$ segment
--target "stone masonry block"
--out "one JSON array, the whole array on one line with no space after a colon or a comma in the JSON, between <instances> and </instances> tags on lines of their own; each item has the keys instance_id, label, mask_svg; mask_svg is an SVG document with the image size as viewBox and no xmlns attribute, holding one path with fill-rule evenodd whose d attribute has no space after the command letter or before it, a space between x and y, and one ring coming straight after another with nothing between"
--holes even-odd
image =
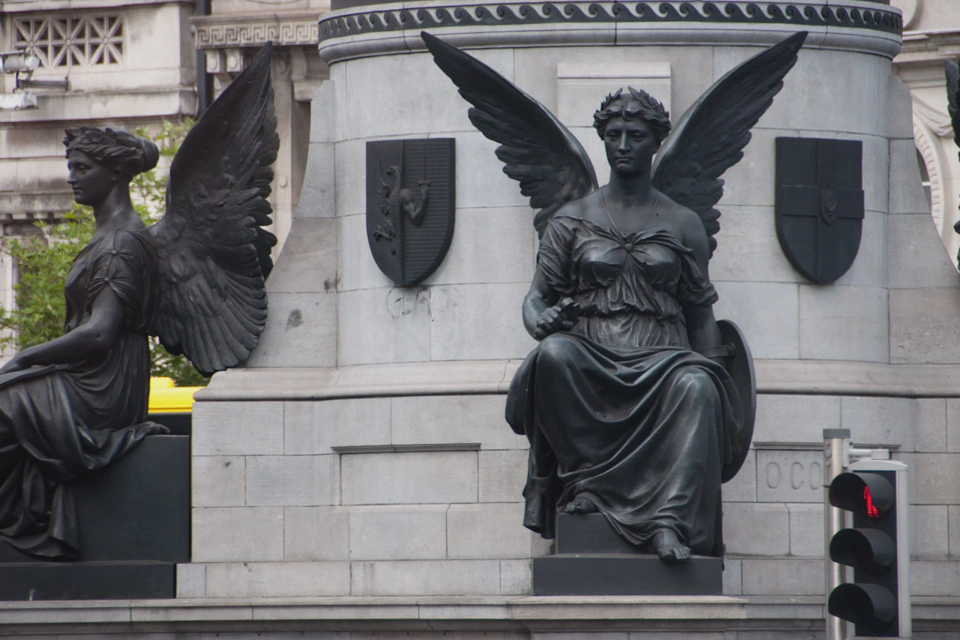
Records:
<instances>
[{"instance_id":1,"label":"stone masonry block","mask_svg":"<svg viewBox=\"0 0 960 640\"><path fill-rule=\"evenodd\" d=\"M954 398L946 398L947 446L946 451L954 453L960 452L960 399Z\"/></svg>"},{"instance_id":2,"label":"stone masonry block","mask_svg":"<svg viewBox=\"0 0 960 640\"><path fill-rule=\"evenodd\" d=\"M960 454L927 454L917 453L914 458L915 462L913 477L916 484L915 504L952 504L956 503L960 494Z\"/></svg>"},{"instance_id":3,"label":"stone masonry block","mask_svg":"<svg viewBox=\"0 0 960 640\"><path fill-rule=\"evenodd\" d=\"M782 504L748 503L724 503L723 508L724 516L723 520L724 538L728 553L736 555L752 555L769 556L786 555L789 551L790 540L788 512L786 506Z\"/></svg>"},{"instance_id":4,"label":"stone masonry block","mask_svg":"<svg viewBox=\"0 0 960 640\"><path fill-rule=\"evenodd\" d=\"M952 558L960 558L960 505L950 505L948 508L948 539L949 553Z\"/></svg>"},{"instance_id":5,"label":"stone masonry block","mask_svg":"<svg viewBox=\"0 0 960 640\"><path fill-rule=\"evenodd\" d=\"M345 562L245 562L213 564L207 566L207 597L218 598L294 597L344 596L350 594L350 564Z\"/></svg>"},{"instance_id":6,"label":"stone masonry block","mask_svg":"<svg viewBox=\"0 0 960 640\"><path fill-rule=\"evenodd\" d=\"M467 503L478 501L477 451L456 451L452 452L423 452L371 454L351 454L342 456L342 505Z\"/></svg>"},{"instance_id":7,"label":"stone masonry block","mask_svg":"<svg viewBox=\"0 0 960 640\"><path fill-rule=\"evenodd\" d=\"M524 503L485 503L470 505L451 505L447 514L447 555L451 558L476 559L501 558L530 558L531 548L533 533L523 527Z\"/></svg>"},{"instance_id":8,"label":"stone masonry block","mask_svg":"<svg viewBox=\"0 0 960 640\"><path fill-rule=\"evenodd\" d=\"M333 399L327 400L286 402L284 412L284 445L286 455L332 454L332 447L371 445L384 445L390 443L390 398L359 398L355 399Z\"/></svg>"},{"instance_id":9,"label":"stone masonry block","mask_svg":"<svg viewBox=\"0 0 960 640\"><path fill-rule=\"evenodd\" d=\"M196 598L205 597L206 593L206 565L202 564L182 563L184 564L177 564L176 571L176 598Z\"/></svg>"},{"instance_id":10,"label":"stone masonry block","mask_svg":"<svg viewBox=\"0 0 960 640\"><path fill-rule=\"evenodd\" d=\"M890 215L907 214L925 214L929 220L930 207L923 189L917 159L916 145L912 137L908 140L891 140L890 145L890 180L889 211Z\"/></svg>"},{"instance_id":11,"label":"stone masonry block","mask_svg":"<svg viewBox=\"0 0 960 640\"><path fill-rule=\"evenodd\" d=\"M271 304L276 293L332 293L336 291L338 275L338 238L339 222L331 218L303 218L298 216L294 221L275 266L267 282L266 288Z\"/></svg>"},{"instance_id":12,"label":"stone masonry block","mask_svg":"<svg viewBox=\"0 0 960 640\"><path fill-rule=\"evenodd\" d=\"M272 293L269 300L270 311L264 332L261 336L259 345L248 362L248 367L331 367L337 365L337 296L333 293ZM334 276L326 278L331 291L335 290ZM323 284L316 285L323 290Z\"/></svg>"},{"instance_id":13,"label":"stone masonry block","mask_svg":"<svg viewBox=\"0 0 960 640\"><path fill-rule=\"evenodd\" d=\"M213 402L197 401L193 407L192 438L192 456L266 455L283 453L283 402Z\"/></svg>"},{"instance_id":14,"label":"stone masonry block","mask_svg":"<svg viewBox=\"0 0 960 640\"><path fill-rule=\"evenodd\" d=\"M857 444L886 445L899 445L902 451L908 452L918 449L933 451L944 451L946 442L946 416L945 401L941 399L850 397L842 398L842 426L851 430L852 441Z\"/></svg>"},{"instance_id":15,"label":"stone masonry block","mask_svg":"<svg viewBox=\"0 0 960 640\"><path fill-rule=\"evenodd\" d=\"M526 282L511 284L485 284L438 286L431 289L431 360L464 360L523 359L537 344L523 327L521 312L522 303L530 285Z\"/></svg>"},{"instance_id":16,"label":"stone masonry block","mask_svg":"<svg viewBox=\"0 0 960 640\"><path fill-rule=\"evenodd\" d=\"M773 206L729 205L725 203L721 222L722 228L718 236L718 248L710 262L710 277L713 282L750 280L777 282L802 282L803 278L790 264L778 243Z\"/></svg>"},{"instance_id":17,"label":"stone masonry block","mask_svg":"<svg viewBox=\"0 0 960 640\"><path fill-rule=\"evenodd\" d=\"M391 288L342 292L339 297L338 365L342 366L358 364L425 361L430 359L431 325L431 291L424 288Z\"/></svg>"},{"instance_id":18,"label":"stone masonry block","mask_svg":"<svg viewBox=\"0 0 960 640\"><path fill-rule=\"evenodd\" d=\"M531 593L532 589L532 562L529 560L501 560L500 565L500 593L503 595L527 595Z\"/></svg>"},{"instance_id":19,"label":"stone masonry block","mask_svg":"<svg viewBox=\"0 0 960 640\"><path fill-rule=\"evenodd\" d=\"M954 363L960 361L960 324L955 321L960 315L960 297L955 287L947 288L908 289L890 291L890 316L891 364L907 363Z\"/></svg>"},{"instance_id":20,"label":"stone masonry block","mask_svg":"<svg viewBox=\"0 0 960 640\"><path fill-rule=\"evenodd\" d=\"M345 116L345 130L341 134L348 138L396 136L472 130L467 115L468 103L458 96L449 79L434 63L432 57L425 52L419 54L350 60L346 81L346 91L353 95L366 95L372 87L377 87L378 100L370 101L364 109L349 108ZM513 79L513 56L510 50L474 50L470 53L509 79ZM417 91L411 92L403 79L416 78Z\"/></svg>"},{"instance_id":21,"label":"stone masonry block","mask_svg":"<svg viewBox=\"0 0 960 640\"><path fill-rule=\"evenodd\" d=\"M298 456L251 456L247 458L246 467L247 504L253 506L319 506L335 504L336 481L338 474L338 455L326 455Z\"/></svg>"},{"instance_id":22,"label":"stone masonry block","mask_svg":"<svg viewBox=\"0 0 960 640\"><path fill-rule=\"evenodd\" d=\"M716 282L720 300L714 305L715 317L730 319L737 323L748 338L754 358L776 358L795 359L799 357L799 297L798 284L788 283Z\"/></svg>"},{"instance_id":23,"label":"stone masonry block","mask_svg":"<svg viewBox=\"0 0 960 640\"><path fill-rule=\"evenodd\" d=\"M347 512L334 507L285 507L284 512L284 561L331 561L348 559L348 545L349 517Z\"/></svg>"},{"instance_id":24,"label":"stone masonry block","mask_svg":"<svg viewBox=\"0 0 960 640\"><path fill-rule=\"evenodd\" d=\"M896 289L927 288L951 288L956 286L957 272L953 259L946 251L932 219L929 215L893 215L889 217L889 233L888 254L890 287Z\"/></svg>"},{"instance_id":25,"label":"stone masonry block","mask_svg":"<svg viewBox=\"0 0 960 640\"><path fill-rule=\"evenodd\" d=\"M297 219L316 218L331 218L336 214L334 192L336 181L336 146L329 142L311 142L309 152L307 156L307 167L304 173L303 186L300 190L300 198L297 202L297 211L296 215ZM313 110L317 109L317 105L313 105Z\"/></svg>"},{"instance_id":26,"label":"stone masonry block","mask_svg":"<svg viewBox=\"0 0 960 640\"><path fill-rule=\"evenodd\" d=\"M723 582L723 595L728 596L737 596L743 594L742 579L742 560L727 557L724 559Z\"/></svg>"},{"instance_id":27,"label":"stone masonry block","mask_svg":"<svg viewBox=\"0 0 960 640\"><path fill-rule=\"evenodd\" d=\"M766 596L789 595L810 595L823 596L825 589L825 565L823 559L789 558L776 559L742 558L743 595L761 595Z\"/></svg>"},{"instance_id":28,"label":"stone masonry block","mask_svg":"<svg viewBox=\"0 0 960 640\"><path fill-rule=\"evenodd\" d=\"M822 504L787 504L790 521L790 555L804 557L823 557L825 550L824 508Z\"/></svg>"},{"instance_id":29,"label":"stone masonry block","mask_svg":"<svg viewBox=\"0 0 960 640\"><path fill-rule=\"evenodd\" d=\"M350 559L355 560L400 560L443 559L446 555L447 543L446 504L433 507L371 507L350 509Z\"/></svg>"},{"instance_id":30,"label":"stone masonry block","mask_svg":"<svg viewBox=\"0 0 960 640\"><path fill-rule=\"evenodd\" d=\"M722 486L722 498L724 502L755 502L757 498L757 485L756 452L752 450L748 453L743 465L735 477ZM481 496L483 491L483 470L481 466Z\"/></svg>"},{"instance_id":31,"label":"stone masonry block","mask_svg":"<svg viewBox=\"0 0 960 640\"><path fill-rule=\"evenodd\" d=\"M390 400L390 409L392 444L400 445L444 443L480 443L483 449L520 449L528 447L526 438L515 434L506 422L504 416L504 397L500 395L480 395L442 396L423 396L397 397Z\"/></svg>"},{"instance_id":32,"label":"stone masonry block","mask_svg":"<svg viewBox=\"0 0 960 640\"><path fill-rule=\"evenodd\" d=\"M243 506L245 502L245 458L240 456L193 456L191 460L191 504L195 507L214 507Z\"/></svg>"},{"instance_id":33,"label":"stone masonry block","mask_svg":"<svg viewBox=\"0 0 960 640\"><path fill-rule=\"evenodd\" d=\"M196 562L253 562L283 559L283 509L274 507L240 507L236 508L192 508L192 548L191 561Z\"/></svg>"},{"instance_id":34,"label":"stone masonry block","mask_svg":"<svg viewBox=\"0 0 960 640\"><path fill-rule=\"evenodd\" d=\"M463 130L469 132L456 134L456 195L458 208L471 209L518 207L525 207L529 209L529 202L522 195L518 184L502 173L502 165L495 155L496 143L487 139L467 122ZM464 101L463 112L465 121L467 106Z\"/></svg>"},{"instance_id":35,"label":"stone masonry block","mask_svg":"<svg viewBox=\"0 0 960 640\"><path fill-rule=\"evenodd\" d=\"M340 266L341 278L339 284L339 291L352 291L362 289L380 289L393 287L394 282L379 269L370 250L367 235L365 214L356 214L339 218L340 226Z\"/></svg>"},{"instance_id":36,"label":"stone masonry block","mask_svg":"<svg viewBox=\"0 0 960 640\"><path fill-rule=\"evenodd\" d=\"M528 283L532 279L535 263L532 239L536 235L529 206L528 207L457 209L456 214L456 227L447 257L433 274L425 281L427 285L476 284L481 283Z\"/></svg>"},{"instance_id":37,"label":"stone masonry block","mask_svg":"<svg viewBox=\"0 0 960 640\"><path fill-rule=\"evenodd\" d=\"M417 560L413 561L377 561L352 563L352 583L351 596L393 596L446 595L466 596L481 595L498 595L500 590L500 563L496 560Z\"/></svg>"},{"instance_id":38,"label":"stone masonry block","mask_svg":"<svg viewBox=\"0 0 960 640\"><path fill-rule=\"evenodd\" d=\"M911 527L910 531L911 555L921 559L946 559L949 554L948 527L948 507L944 505L910 505L909 518Z\"/></svg>"},{"instance_id":39,"label":"stone masonry block","mask_svg":"<svg viewBox=\"0 0 960 640\"><path fill-rule=\"evenodd\" d=\"M955 597L960 591L960 564L956 561L913 561L911 565L911 597L936 596L946 596Z\"/></svg>"},{"instance_id":40,"label":"stone masonry block","mask_svg":"<svg viewBox=\"0 0 960 640\"><path fill-rule=\"evenodd\" d=\"M366 213L366 197L365 188L357 188L357 185L366 185L365 140L347 140L336 142L334 149L336 166L334 186L336 213L337 217ZM365 246L352 249L358 251L362 249L370 250Z\"/></svg>"},{"instance_id":41,"label":"stone masonry block","mask_svg":"<svg viewBox=\"0 0 960 640\"><path fill-rule=\"evenodd\" d=\"M804 285L800 287L800 357L806 359L830 359L881 362L889 362L887 290L882 288L833 286L825 287Z\"/></svg>"},{"instance_id":42,"label":"stone masonry block","mask_svg":"<svg viewBox=\"0 0 960 640\"><path fill-rule=\"evenodd\" d=\"M527 470L528 452L525 448L514 450L490 451L480 450L479 455L479 502L523 502L522 492L525 485Z\"/></svg>"},{"instance_id":43,"label":"stone masonry block","mask_svg":"<svg viewBox=\"0 0 960 640\"><path fill-rule=\"evenodd\" d=\"M758 394L757 401L757 412L754 436L754 442L784 442L813 443L822 442L822 429L827 428L840 428L840 398L825 396Z\"/></svg>"}]
</instances>

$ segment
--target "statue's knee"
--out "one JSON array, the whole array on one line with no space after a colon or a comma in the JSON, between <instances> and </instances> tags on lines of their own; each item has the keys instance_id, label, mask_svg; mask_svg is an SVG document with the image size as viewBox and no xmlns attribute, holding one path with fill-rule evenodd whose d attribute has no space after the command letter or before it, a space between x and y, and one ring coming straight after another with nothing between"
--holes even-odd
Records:
<instances>
[{"instance_id":1,"label":"statue's knee","mask_svg":"<svg viewBox=\"0 0 960 640\"><path fill-rule=\"evenodd\" d=\"M548 366L554 365L563 366L570 362L572 354L573 344L571 340L565 336L558 334L554 334L547 337L540 343L539 349L538 364Z\"/></svg>"},{"instance_id":2,"label":"statue's knee","mask_svg":"<svg viewBox=\"0 0 960 640\"><path fill-rule=\"evenodd\" d=\"M685 367L675 372L672 376L671 385L677 392L681 393L685 396L692 396L700 398L717 397L717 392L713 380L709 373L698 367Z\"/></svg>"}]
</instances>

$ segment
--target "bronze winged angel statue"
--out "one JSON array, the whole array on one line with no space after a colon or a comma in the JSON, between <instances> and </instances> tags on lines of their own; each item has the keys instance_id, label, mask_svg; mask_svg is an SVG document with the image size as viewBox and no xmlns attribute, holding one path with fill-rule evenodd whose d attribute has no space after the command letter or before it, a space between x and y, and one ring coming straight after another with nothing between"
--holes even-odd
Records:
<instances>
[{"instance_id":1,"label":"bronze winged angel statue","mask_svg":"<svg viewBox=\"0 0 960 640\"><path fill-rule=\"evenodd\" d=\"M741 159L752 128L773 102L807 35L799 32L739 65L710 88L673 127L664 106L644 91L629 88L608 96L594 115L594 125L604 145L611 171L609 184L599 187L591 162L577 138L542 105L478 60L424 32L422 36L435 60L471 105L469 119L485 136L500 144L495 153L537 212L533 222L541 237L535 276L521 308L526 330L540 342L516 372L507 395L506 419L512 428L530 441L524 525L547 538L554 537L556 513L601 513L620 535L639 548L653 551L665 562L683 562L692 554L722 556L720 485L733 477L744 461L752 434L755 387L737 383L733 363L750 355L733 353L711 309L718 297L707 271L719 228L716 206L723 193L721 175Z\"/></svg>"},{"instance_id":2,"label":"bronze winged angel statue","mask_svg":"<svg viewBox=\"0 0 960 640\"><path fill-rule=\"evenodd\" d=\"M270 79L271 45L267 45L194 125L171 164L164 217L147 228L132 206L128 187L133 176L156 167L159 151L152 142L120 129L75 128L65 131L69 179L77 203L92 206L97 229L91 241L76 257L65 283L67 309L64 336L23 350L0 370L0 540L32 556L72 559L78 555L78 534L69 483L122 457L148 435L167 431L162 426L146 422L150 371L148 336L155 335L172 354L184 354L206 375L244 362L255 348L266 321L267 303L264 282L272 267L270 251L277 239L262 227L271 224L270 185L279 144Z\"/></svg>"}]
</instances>

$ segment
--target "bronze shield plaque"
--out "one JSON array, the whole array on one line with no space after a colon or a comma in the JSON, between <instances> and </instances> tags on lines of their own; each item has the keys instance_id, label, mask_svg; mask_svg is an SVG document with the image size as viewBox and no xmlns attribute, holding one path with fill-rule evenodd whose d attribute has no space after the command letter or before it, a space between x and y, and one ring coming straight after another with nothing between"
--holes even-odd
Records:
<instances>
[{"instance_id":1,"label":"bronze shield plaque","mask_svg":"<svg viewBox=\"0 0 960 640\"><path fill-rule=\"evenodd\" d=\"M788 260L805 277L817 284L833 283L852 266L859 249L864 213L864 193L862 189L862 142L846 140L799 138L776 138L776 225L779 242Z\"/></svg>"},{"instance_id":2,"label":"bronze shield plaque","mask_svg":"<svg viewBox=\"0 0 960 640\"><path fill-rule=\"evenodd\" d=\"M453 236L455 203L455 140L451 138L438 139L411 139L366 142L367 203L367 238L374 259L380 270L399 286L413 286L428 277L443 261Z\"/></svg>"}]
</instances>

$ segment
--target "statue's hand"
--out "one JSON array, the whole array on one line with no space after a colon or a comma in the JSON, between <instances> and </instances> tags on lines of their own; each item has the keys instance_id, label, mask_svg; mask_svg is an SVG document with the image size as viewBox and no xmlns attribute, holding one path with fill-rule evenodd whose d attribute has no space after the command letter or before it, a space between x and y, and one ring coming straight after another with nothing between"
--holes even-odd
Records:
<instances>
[{"instance_id":1,"label":"statue's hand","mask_svg":"<svg viewBox=\"0 0 960 640\"><path fill-rule=\"evenodd\" d=\"M574 326L579 309L576 303L569 297L563 299L557 304L544 310L538 319L536 329L534 335L535 339L541 340L549 335L558 331L571 329Z\"/></svg>"}]
</instances>

